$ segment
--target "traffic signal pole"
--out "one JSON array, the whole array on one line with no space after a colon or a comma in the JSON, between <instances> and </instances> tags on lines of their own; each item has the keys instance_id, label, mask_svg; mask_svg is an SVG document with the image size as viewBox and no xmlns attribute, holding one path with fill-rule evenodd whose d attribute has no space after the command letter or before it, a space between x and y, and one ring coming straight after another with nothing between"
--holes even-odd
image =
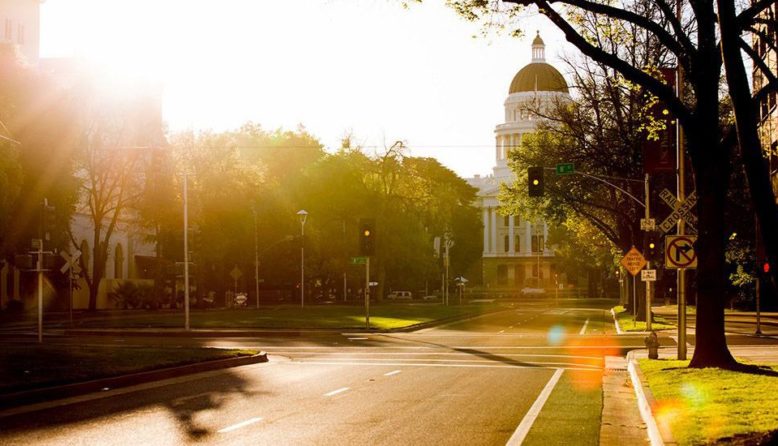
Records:
<instances>
[{"instance_id":1,"label":"traffic signal pole","mask_svg":"<svg viewBox=\"0 0 778 446\"><path fill-rule=\"evenodd\" d=\"M365 264L366 266L365 294L365 319L366 329L370 329L370 257L367 255Z\"/></svg>"}]
</instances>

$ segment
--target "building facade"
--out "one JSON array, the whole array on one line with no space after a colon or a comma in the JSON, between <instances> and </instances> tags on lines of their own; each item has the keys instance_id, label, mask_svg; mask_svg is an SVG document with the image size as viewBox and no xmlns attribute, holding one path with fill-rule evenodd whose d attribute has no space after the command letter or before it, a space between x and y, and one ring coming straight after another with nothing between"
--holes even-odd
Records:
<instances>
[{"instance_id":1,"label":"building facade","mask_svg":"<svg viewBox=\"0 0 778 446\"><path fill-rule=\"evenodd\" d=\"M1 0L0 5L0 42L11 43L17 46L29 64L36 65L39 59L40 35L40 16L39 7L42 0Z\"/></svg>"},{"instance_id":2,"label":"building facade","mask_svg":"<svg viewBox=\"0 0 778 446\"><path fill-rule=\"evenodd\" d=\"M560 72L545 61L545 44L538 34L532 43L532 62L520 70L513 78L504 105L504 121L495 127L495 164L492 174L485 177L478 176L468 179L469 184L479 189L477 204L481 211L483 222L483 251L481 263L482 282L484 287L493 290L517 291L526 288L552 288L561 283L564 287L565 278L556 274L554 251L548 244L549 225L541 220L529 221L518 215L503 215L498 197L500 184L512 184L517 178L508 165L509 153L520 148L522 137L536 129L539 121L537 110L551 110L561 101L569 101L568 86Z\"/></svg>"}]
</instances>

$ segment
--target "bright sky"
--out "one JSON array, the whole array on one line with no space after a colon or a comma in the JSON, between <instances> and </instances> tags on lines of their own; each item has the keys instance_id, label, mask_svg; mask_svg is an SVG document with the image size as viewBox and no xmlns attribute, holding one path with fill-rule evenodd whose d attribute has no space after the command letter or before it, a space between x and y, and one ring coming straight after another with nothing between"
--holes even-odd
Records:
<instances>
[{"instance_id":1,"label":"bright sky","mask_svg":"<svg viewBox=\"0 0 778 446\"><path fill-rule=\"evenodd\" d=\"M556 56L562 53L562 37L540 16L529 17L525 25L526 36L519 40L507 36L477 37L479 27L460 18L440 0L429 0L405 10L398 0L47 0L41 7L41 57L84 56L119 70L160 80L164 83L164 117L171 130L198 129L230 130L251 119L268 129L305 127L329 148L337 148L343 135L351 131L359 145L380 148L404 139L415 156L433 156L462 176L490 173L494 162L494 127L502 122L504 101L513 75L530 60L530 42L538 28L545 41L547 60L561 69Z\"/></svg>"}]
</instances>

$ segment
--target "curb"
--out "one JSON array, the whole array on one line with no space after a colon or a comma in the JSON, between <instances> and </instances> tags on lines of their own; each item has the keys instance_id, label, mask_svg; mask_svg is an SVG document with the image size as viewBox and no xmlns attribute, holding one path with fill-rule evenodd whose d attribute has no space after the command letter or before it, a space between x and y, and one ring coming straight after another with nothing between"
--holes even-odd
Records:
<instances>
[{"instance_id":1,"label":"curb","mask_svg":"<svg viewBox=\"0 0 778 446\"><path fill-rule=\"evenodd\" d=\"M676 445L677 444L671 433L667 428L661 430L653 415L652 408L656 402L651 391L648 387L643 376L633 350L628 353L627 358L627 366L636 396L638 403L638 407L642 418L646 425L650 442L652 446Z\"/></svg>"},{"instance_id":2,"label":"curb","mask_svg":"<svg viewBox=\"0 0 778 446\"><path fill-rule=\"evenodd\" d=\"M617 333L617 335L621 335L625 333L621 328L619 323L618 322L615 312L613 308L612 309L611 307L610 312L613 318L614 323Z\"/></svg>"},{"instance_id":3,"label":"curb","mask_svg":"<svg viewBox=\"0 0 778 446\"><path fill-rule=\"evenodd\" d=\"M192 374L264 362L268 362L267 353L262 352L256 355L207 361L185 365L165 368L76 383L50 387L34 389L4 394L0 394L0 409L6 409L31 404L83 395L104 390L108 388L113 389L156 381Z\"/></svg>"}]
</instances>

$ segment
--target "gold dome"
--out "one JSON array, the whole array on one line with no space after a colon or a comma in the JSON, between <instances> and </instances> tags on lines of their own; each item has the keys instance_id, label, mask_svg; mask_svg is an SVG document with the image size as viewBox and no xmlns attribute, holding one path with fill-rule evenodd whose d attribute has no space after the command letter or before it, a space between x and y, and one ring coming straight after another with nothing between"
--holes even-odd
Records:
<instances>
[{"instance_id":1,"label":"gold dome","mask_svg":"<svg viewBox=\"0 0 778 446\"><path fill-rule=\"evenodd\" d=\"M561 92L568 93L568 87L564 78L557 69L545 62L535 62L529 64L520 70L514 77L510 85L509 94L524 92L542 91Z\"/></svg>"}]
</instances>

